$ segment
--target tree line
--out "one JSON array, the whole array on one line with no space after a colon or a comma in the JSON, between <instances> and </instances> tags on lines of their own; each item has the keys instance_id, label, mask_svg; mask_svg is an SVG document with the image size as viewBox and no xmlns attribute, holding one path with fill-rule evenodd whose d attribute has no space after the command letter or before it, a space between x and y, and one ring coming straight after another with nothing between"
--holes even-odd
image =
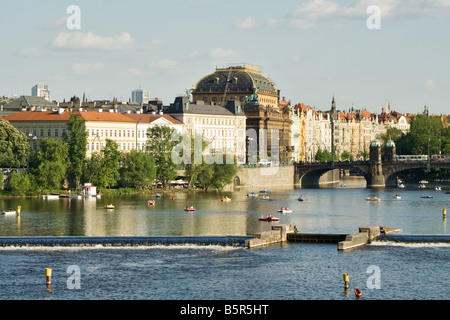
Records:
<instances>
[{"instance_id":1,"label":"tree line","mask_svg":"<svg viewBox=\"0 0 450 320\"><path fill-rule=\"evenodd\" d=\"M184 170L189 188L199 187L207 191L211 188L221 189L231 182L237 171L237 164L208 164L203 161L201 164L177 164L172 161L172 150L178 142L172 139L174 129L167 126L158 126L150 127L147 132L147 144L145 150L132 150L128 152L119 152L118 143L108 138L102 151L92 153L91 157L86 157L88 135L84 121L79 114L72 113L66 131L63 135L62 140L47 138L42 139L37 150L31 150L29 141L25 134L19 131L7 121L0 120L0 167L5 168L17 168L10 173L7 187L13 195L36 195L70 188L79 190L83 183L88 182L96 186L99 191L114 188L129 188L145 190L159 186L165 189L169 188L172 180L177 179L179 169Z\"/></svg>"}]
</instances>

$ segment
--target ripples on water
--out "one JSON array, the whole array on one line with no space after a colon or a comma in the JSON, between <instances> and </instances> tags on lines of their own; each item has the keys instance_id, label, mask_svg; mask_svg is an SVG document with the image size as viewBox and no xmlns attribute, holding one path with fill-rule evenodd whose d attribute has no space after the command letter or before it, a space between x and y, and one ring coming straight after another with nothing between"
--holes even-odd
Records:
<instances>
[{"instance_id":1,"label":"ripples on water","mask_svg":"<svg viewBox=\"0 0 450 320\"><path fill-rule=\"evenodd\" d=\"M0 247L1 284L0 299L38 299L95 300L99 299L188 300L208 299L219 300L354 300L352 289L357 286L363 290L363 299L372 300L420 299L448 299L450 295L450 283L448 278L450 246L446 244L384 242L380 241L364 248L343 253L337 251L336 245L322 244L289 244L249 250L239 247L212 245L184 244L123 247ZM158 200L155 208L149 208L144 197L124 196L117 204L115 212L105 212L103 205L112 200L108 198L87 202L76 200L49 202L35 199L25 203L14 200L3 201L3 207L23 206L20 222L12 217L0 217L1 236L178 236L183 235L206 236L243 236L271 229L269 223L260 223L257 219L263 213L275 213L282 206L287 205L293 209L293 214L280 215L280 223L294 223L302 232L355 233L361 225L383 225L402 229L409 234L449 234L442 216L442 208L448 206L450 195L435 193L433 199L419 199L424 190L403 190L401 200L393 200L391 195L399 190L387 189L376 191L358 188L340 189L316 189L292 190L272 193L270 202L245 197L245 192L228 194L234 201L220 204L219 195L197 195L188 198L181 195L173 202L169 199ZM66 272L69 265L77 265L81 271L81 289L68 289L66 281L70 275ZM380 267L381 289L368 289L367 280L370 275L366 270L373 265ZM46 289L44 276L44 268L52 268L53 272L51 290ZM350 273L350 291L343 291L342 273ZM186 213L181 210L190 201L198 208L197 213ZM374 193L384 199L379 203L368 203L363 200ZM305 201L297 202L298 195L303 195Z\"/></svg>"}]
</instances>

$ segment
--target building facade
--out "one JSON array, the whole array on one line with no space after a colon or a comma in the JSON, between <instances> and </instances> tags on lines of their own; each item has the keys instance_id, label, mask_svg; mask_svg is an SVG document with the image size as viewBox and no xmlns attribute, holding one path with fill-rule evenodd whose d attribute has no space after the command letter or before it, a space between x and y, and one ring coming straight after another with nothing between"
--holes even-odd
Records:
<instances>
[{"instance_id":1,"label":"building facade","mask_svg":"<svg viewBox=\"0 0 450 320\"><path fill-rule=\"evenodd\" d=\"M183 131L193 137L199 135L208 144L203 154L214 155L219 152L223 154L231 155L236 159L237 163L241 164L245 162L246 146L246 118L242 107L238 101L233 100L222 106L211 103L207 104L202 101L191 102L188 97L177 97L172 105L164 107L164 114L169 115L183 123Z\"/></svg>"}]
</instances>

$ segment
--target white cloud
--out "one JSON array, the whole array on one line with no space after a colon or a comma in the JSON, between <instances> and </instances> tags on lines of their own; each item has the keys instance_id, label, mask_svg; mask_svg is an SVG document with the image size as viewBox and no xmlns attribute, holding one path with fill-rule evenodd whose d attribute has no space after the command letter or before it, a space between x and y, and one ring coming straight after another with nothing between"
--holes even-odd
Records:
<instances>
[{"instance_id":1,"label":"white cloud","mask_svg":"<svg viewBox=\"0 0 450 320\"><path fill-rule=\"evenodd\" d=\"M71 66L71 73L80 75L85 74L90 74L101 70L105 67L103 63L77 63Z\"/></svg>"},{"instance_id":2,"label":"white cloud","mask_svg":"<svg viewBox=\"0 0 450 320\"><path fill-rule=\"evenodd\" d=\"M55 49L79 49L111 51L118 51L126 49L133 45L134 41L130 34L126 32L110 37L105 37L93 34L92 32L85 33L79 32L69 32L71 33L60 32L56 37L51 44L51 47Z\"/></svg>"},{"instance_id":3,"label":"white cloud","mask_svg":"<svg viewBox=\"0 0 450 320\"><path fill-rule=\"evenodd\" d=\"M235 51L231 50L227 50L220 48L215 48L217 49L212 49L210 52L211 57L216 58L225 58L234 57L237 55Z\"/></svg>"},{"instance_id":4,"label":"white cloud","mask_svg":"<svg viewBox=\"0 0 450 320\"><path fill-rule=\"evenodd\" d=\"M242 20L236 20L233 25L235 28L242 29L250 29L256 27L256 22L254 18L252 17L248 17Z\"/></svg>"},{"instance_id":5,"label":"white cloud","mask_svg":"<svg viewBox=\"0 0 450 320\"><path fill-rule=\"evenodd\" d=\"M297 5L295 8L286 18L287 25L293 28L304 29L315 27L317 21L328 21L341 18L350 19L366 19L370 16L367 12L368 7L374 5L380 8L381 19L406 18L431 17L435 18L450 13L450 0L359 0L348 6L341 5L338 1L322 0L310 0Z\"/></svg>"},{"instance_id":6,"label":"white cloud","mask_svg":"<svg viewBox=\"0 0 450 320\"><path fill-rule=\"evenodd\" d=\"M150 63L150 67L155 68L167 70L170 70L176 67L177 65L177 61L169 59L165 58L167 59L161 59L161 60Z\"/></svg>"}]
</instances>

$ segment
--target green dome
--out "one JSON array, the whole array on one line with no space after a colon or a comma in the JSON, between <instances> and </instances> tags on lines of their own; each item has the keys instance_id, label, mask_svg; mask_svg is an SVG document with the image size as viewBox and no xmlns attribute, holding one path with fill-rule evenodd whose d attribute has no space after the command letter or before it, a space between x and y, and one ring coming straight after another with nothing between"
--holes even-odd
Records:
<instances>
[{"instance_id":1,"label":"green dome","mask_svg":"<svg viewBox=\"0 0 450 320\"><path fill-rule=\"evenodd\" d=\"M392 140L388 140L386 144L386 147L392 148L395 147L395 144Z\"/></svg>"},{"instance_id":2,"label":"green dome","mask_svg":"<svg viewBox=\"0 0 450 320\"><path fill-rule=\"evenodd\" d=\"M372 141L370 145L372 147L381 147L381 145L379 141L379 140L376 139Z\"/></svg>"}]
</instances>

